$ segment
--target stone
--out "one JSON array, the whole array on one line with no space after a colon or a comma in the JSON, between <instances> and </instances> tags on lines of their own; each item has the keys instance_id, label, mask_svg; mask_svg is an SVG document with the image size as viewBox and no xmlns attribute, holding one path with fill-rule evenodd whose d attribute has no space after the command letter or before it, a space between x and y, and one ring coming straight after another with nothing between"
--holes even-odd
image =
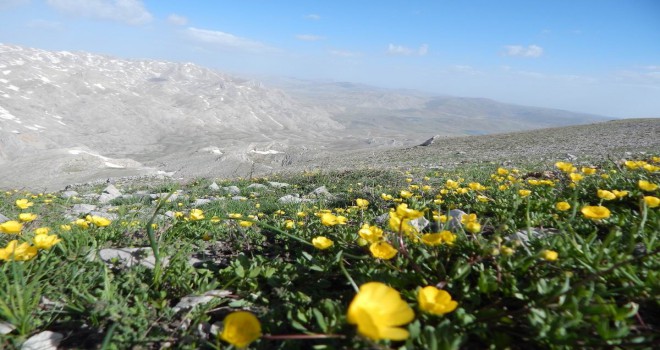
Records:
<instances>
[{"instance_id":1,"label":"stone","mask_svg":"<svg viewBox=\"0 0 660 350\"><path fill-rule=\"evenodd\" d=\"M512 234L505 237L505 241L518 241L526 245L533 239L542 239L561 232L559 230L552 228L545 228L535 227L528 229L520 230Z\"/></svg>"},{"instance_id":2,"label":"stone","mask_svg":"<svg viewBox=\"0 0 660 350\"><path fill-rule=\"evenodd\" d=\"M215 191L219 191L220 189L219 185L215 182L213 182L209 187L208 186L209 190Z\"/></svg>"},{"instance_id":3,"label":"stone","mask_svg":"<svg viewBox=\"0 0 660 350\"><path fill-rule=\"evenodd\" d=\"M290 185L286 183L274 182L268 182L269 185L274 188L285 188L290 186Z\"/></svg>"},{"instance_id":4,"label":"stone","mask_svg":"<svg viewBox=\"0 0 660 350\"><path fill-rule=\"evenodd\" d=\"M230 199L238 201L244 201L248 199L247 197L241 196L234 196Z\"/></svg>"},{"instance_id":5,"label":"stone","mask_svg":"<svg viewBox=\"0 0 660 350\"><path fill-rule=\"evenodd\" d=\"M15 328L12 324L5 321L0 321L0 335L3 335L11 333Z\"/></svg>"},{"instance_id":6,"label":"stone","mask_svg":"<svg viewBox=\"0 0 660 350\"><path fill-rule=\"evenodd\" d=\"M208 291L201 295L191 295L184 297L173 307L173 312L177 313L181 311L187 311L193 308L198 305L207 303L217 298L221 298L226 297L232 294L232 292L227 290L212 290Z\"/></svg>"},{"instance_id":7,"label":"stone","mask_svg":"<svg viewBox=\"0 0 660 350\"><path fill-rule=\"evenodd\" d=\"M144 247L142 248L113 248L103 249L99 251L99 256L107 265L111 267L115 265L115 261L125 265L126 267L130 267L139 264L151 269L155 268L155 260L151 247ZM165 257L162 261L163 265L167 265L167 260Z\"/></svg>"},{"instance_id":8,"label":"stone","mask_svg":"<svg viewBox=\"0 0 660 350\"><path fill-rule=\"evenodd\" d=\"M241 193L241 189L236 186L228 186L226 187L222 187L222 188L224 192L233 196L238 195Z\"/></svg>"},{"instance_id":9,"label":"stone","mask_svg":"<svg viewBox=\"0 0 660 350\"><path fill-rule=\"evenodd\" d=\"M299 198L301 197L297 194L290 194L281 197L278 199L278 203L285 204L293 204L311 201L309 199Z\"/></svg>"},{"instance_id":10,"label":"stone","mask_svg":"<svg viewBox=\"0 0 660 350\"><path fill-rule=\"evenodd\" d=\"M62 198L67 199L74 197L79 196L79 193L75 191L69 190L68 191L64 191L61 195Z\"/></svg>"},{"instance_id":11,"label":"stone","mask_svg":"<svg viewBox=\"0 0 660 350\"><path fill-rule=\"evenodd\" d=\"M63 338L63 334L50 331L44 331L34 335L26 340L21 346L21 350L57 350L57 348Z\"/></svg>"},{"instance_id":12,"label":"stone","mask_svg":"<svg viewBox=\"0 0 660 350\"><path fill-rule=\"evenodd\" d=\"M199 198L201 199L197 199L193 202L192 206L197 207L197 206L201 206L212 202L212 200L207 198Z\"/></svg>"},{"instance_id":13,"label":"stone","mask_svg":"<svg viewBox=\"0 0 660 350\"><path fill-rule=\"evenodd\" d=\"M78 216L82 214L88 214L97 209L97 205L85 204L76 204L70 209L73 214Z\"/></svg>"},{"instance_id":14,"label":"stone","mask_svg":"<svg viewBox=\"0 0 660 350\"><path fill-rule=\"evenodd\" d=\"M265 185L257 183L254 183L247 186L248 189L259 190L263 190L269 188Z\"/></svg>"},{"instance_id":15,"label":"stone","mask_svg":"<svg viewBox=\"0 0 660 350\"><path fill-rule=\"evenodd\" d=\"M440 136L438 135L436 135L431 138L425 141L418 146L429 146L433 144L435 140Z\"/></svg>"},{"instance_id":16,"label":"stone","mask_svg":"<svg viewBox=\"0 0 660 350\"><path fill-rule=\"evenodd\" d=\"M122 196L122 194L114 185L110 184L102 191L102 192L98 199L99 203L107 203L113 200Z\"/></svg>"},{"instance_id":17,"label":"stone","mask_svg":"<svg viewBox=\"0 0 660 350\"><path fill-rule=\"evenodd\" d=\"M326 186L322 186L317 188L308 194L308 197L317 198L330 198L334 196L327 190Z\"/></svg>"}]
</instances>

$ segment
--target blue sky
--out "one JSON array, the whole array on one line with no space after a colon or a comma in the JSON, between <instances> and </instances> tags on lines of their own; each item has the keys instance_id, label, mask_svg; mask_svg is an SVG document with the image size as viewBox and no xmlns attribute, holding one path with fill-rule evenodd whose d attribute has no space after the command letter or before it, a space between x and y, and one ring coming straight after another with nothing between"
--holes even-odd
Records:
<instances>
[{"instance_id":1,"label":"blue sky","mask_svg":"<svg viewBox=\"0 0 660 350\"><path fill-rule=\"evenodd\" d=\"M0 42L52 50L87 51L132 59L150 59L192 62L235 75L264 75L357 82L391 88L404 88L457 96L484 97L517 104L557 108L616 117L660 117L660 0L524 0L406 1L236 0L232 1L112 0L0 0Z\"/></svg>"}]
</instances>

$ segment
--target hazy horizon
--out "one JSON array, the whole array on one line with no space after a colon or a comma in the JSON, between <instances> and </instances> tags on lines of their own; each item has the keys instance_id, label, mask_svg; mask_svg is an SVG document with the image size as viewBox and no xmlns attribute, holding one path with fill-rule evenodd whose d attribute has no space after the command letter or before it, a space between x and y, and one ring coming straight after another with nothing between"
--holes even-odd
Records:
<instances>
[{"instance_id":1,"label":"hazy horizon","mask_svg":"<svg viewBox=\"0 0 660 350\"><path fill-rule=\"evenodd\" d=\"M345 81L395 89L412 89L436 94L488 98L514 104L554 108L620 118L660 117L660 19L660 2L652 1L519 1L454 3L435 1L415 1L400 3L309 2L305 1L268 2L253 1L225 2L188 1L172 3L159 1L117 0L0 0L0 42L48 50L85 51L124 58L191 62L234 75L293 77L308 80Z\"/></svg>"}]
</instances>

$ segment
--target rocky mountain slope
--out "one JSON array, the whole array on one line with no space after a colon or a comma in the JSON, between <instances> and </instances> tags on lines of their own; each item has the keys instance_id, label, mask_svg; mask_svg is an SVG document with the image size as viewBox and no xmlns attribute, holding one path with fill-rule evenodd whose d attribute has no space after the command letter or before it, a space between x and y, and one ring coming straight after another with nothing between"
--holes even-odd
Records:
<instances>
[{"instance_id":1,"label":"rocky mountain slope","mask_svg":"<svg viewBox=\"0 0 660 350\"><path fill-rule=\"evenodd\" d=\"M354 150L416 145L434 135L457 136L519 130L550 126L585 123L603 118L554 110L508 105L489 100L431 96L420 92L381 89L350 83L327 83L292 81L269 83L270 88L257 81L238 78L192 64L141 60L128 60L82 52L57 52L0 44L0 188L21 187L52 189L71 183L114 177L148 175L184 177L199 176L231 177L274 172L329 155L350 153Z\"/></svg>"}]
</instances>

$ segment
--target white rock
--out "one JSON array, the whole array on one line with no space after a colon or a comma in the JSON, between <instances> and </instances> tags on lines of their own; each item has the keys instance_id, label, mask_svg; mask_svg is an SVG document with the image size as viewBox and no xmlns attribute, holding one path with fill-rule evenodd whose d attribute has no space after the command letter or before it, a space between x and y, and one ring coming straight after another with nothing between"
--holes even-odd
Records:
<instances>
[{"instance_id":1,"label":"white rock","mask_svg":"<svg viewBox=\"0 0 660 350\"><path fill-rule=\"evenodd\" d=\"M21 350L57 350L57 347L63 338L62 334L50 331L44 331L33 336L27 339L21 346Z\"/></svg>"}]
</instances>

